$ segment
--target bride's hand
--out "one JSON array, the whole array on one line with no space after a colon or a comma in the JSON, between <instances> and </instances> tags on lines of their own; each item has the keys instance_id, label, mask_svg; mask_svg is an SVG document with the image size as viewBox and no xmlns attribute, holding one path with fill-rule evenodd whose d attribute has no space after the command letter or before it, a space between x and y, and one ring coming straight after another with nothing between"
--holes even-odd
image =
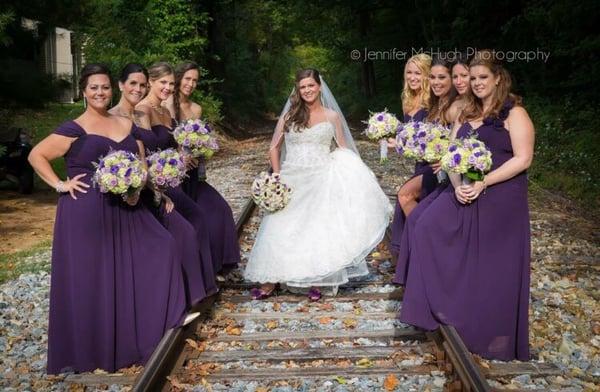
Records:
<instances>
[{"instance_id":1,"label":"bride's hand","mask_svg":"<svg viewBox=\"0 0 600 392\"><path fill-rule=\"evenodd\" d=\"M388 147L392 148L396 148L397 146L397 142L395 138L389 138L388 137L387 142Z\"/></svg>"}]
</instances>

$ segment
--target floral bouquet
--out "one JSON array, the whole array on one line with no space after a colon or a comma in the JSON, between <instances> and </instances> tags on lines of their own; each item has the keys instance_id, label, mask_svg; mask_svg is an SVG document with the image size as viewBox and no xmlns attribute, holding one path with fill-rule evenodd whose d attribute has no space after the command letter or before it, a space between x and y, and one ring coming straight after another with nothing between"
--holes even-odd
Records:
<instances>
[{"instance_id":1,"label":"floral bouquet","mask_svg":"<svg viewBox=\"0 0 600 392\"><path fill-rule=\"evenodd\" d=\"M441 161L443 169L448 172L462 174L463 176L463 183L467 184L476 181L480 181L484 178L484 174L491 169L492 161L492 155L483 142L473 137L468 137L451 143Z\"/></svg>"},{"instance_id":2,"label":"floral bouquet","mask_svg":"<svg viewBox=\"0 0 600 392\"><path fill-rule=\"evenodd\" d=\"M252 196L255 203L260 207L269 212L275 212L284 208L289 202L292 190L285 184L281 182L279 174L270 174L266 172L262 172L254 179L252 186Z\"/></svg>"},{"instance_id":3,"label":"floral bouquet","mask_svg":"<svg viewBox=\"0 0 600 392\"><path fill-rule=\"evenodd\" d=\"M171 187L176 187L181 184L186 175L186 167L182 156L174 148L171 148L156 152L147 157L149 180L154 187L158 189L165 189Z\"/></svg>"},{"instance_id":4,"label":"floral bouquet","mask_svg":"<svg viewBox=\"0 0 600 392\"><path fill-rule=\"evenodd\" d=\"M94 184L98 185L101 193L112 193L117 195L121 195L124 199L140 190L144 183L147 177L147 172L142 162L137 155L131 152L122 150L110 151L106 156L100 158L99 163L92 163L96 168L93 178Z\"/></svg>"},{"instance_id":5,"label":"floral bouquet","mask_svg":"<svg viewBox=\"0 0 600 392\"><path fill-rule=\"evenodd\" d=\"M174 140L182 147L184 152L194 158L202 158L206 159L211 157L219 148L216 138L212 134L212 130L209 124L199 119L193 120L190 119L179 124L173 131Z\"/></svg>"},{"instance_id":6,"label":"floral bouquet","mask_svg":"<svg viewBox=\"0 0 600 392\"><path fill-rule=\"evenodd\" d=\"M375 113L372 114L367 122L366 121L367 127L365 133L370 140L378 140L380 144L380 160L382 163L387 161L387 144L386 137L395 133L399 127L400 123L394 114L388 112L386 108L384 111Z\"/></svg>"},{"instance_id":7,"label":"floral bouquet","mask_svg":"<svg viewBox=\"0 0 600 392\"><path fill-rule=\"evenodd\" d=\"M396 137L398 153L410 158L431 163L439 161L446 152L449 144L450 129L439 124L418 122L411 121L400 126Z\"/></svg>"},{"instance_id":8,"label":"floral bouquet","mask_svg":"<svg viewBox=\"0 0 600 392\"><path fill-rule=\"evenodd\" d=\"M418 160L423 160L424 151L426 146L423 142L427 134L427 124L422 122L414 121L410 121L400 125L397 130L396 141L396 149L398 153L408 158L412 158Z\"/></svg>"}]
</instances>

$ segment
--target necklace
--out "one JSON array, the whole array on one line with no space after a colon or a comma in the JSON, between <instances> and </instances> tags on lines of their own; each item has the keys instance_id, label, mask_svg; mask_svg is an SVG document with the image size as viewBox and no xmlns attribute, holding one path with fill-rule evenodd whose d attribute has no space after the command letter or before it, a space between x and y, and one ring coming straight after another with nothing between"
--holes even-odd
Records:
<instances>
[{"instance_id":1,"label":"necklace","mask_svg":"<svg viewBox=\"0 0 600 392\"><path fill-rule=\"evenodd\" d=\"M120 108L118 110L118 114L123 117L125 117L133 121L133 113L131 113L124 111Z\"/></svg>"},{"instance_id":2,"label":"necklace","mask_svg":"<svg viewBox=\"0 0 600 392\"><path fill-rule=\"evenodd\" d=\"M165 108L160 106L161 105L157 106L151 102L150 101L150 106L160 115L162 116L164 114Z\"/></svg>"}]
</instances>

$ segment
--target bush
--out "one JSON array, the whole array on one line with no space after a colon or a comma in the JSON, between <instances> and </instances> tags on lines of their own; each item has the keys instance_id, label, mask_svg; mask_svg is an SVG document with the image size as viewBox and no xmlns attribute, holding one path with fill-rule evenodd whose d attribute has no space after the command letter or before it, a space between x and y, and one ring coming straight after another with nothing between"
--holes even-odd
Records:
<instances>
[{"instance_id":1,"label":"bush","mask_svg":"<svg viewBox=\"0 0 600 392\"><path fill-rule=\"evenodd\" d=\"M9 58L0 60L0 68L2 71L0 74L0 83L3 87L0 91L0 104L5 107L28 107L39 108L43 106L54 98L57 91L55 85L53 78L43 72L31 61Z\"/></svg>"},{"instance_id":2,"label":"bush","mask_svg":"<svg viewBox=\"0 0 600 392\"><path fill-rule=\"evenodd\" d=\"M536 139L534 159L530 172L530 178L545 188L563 193L574 199L596 207L600 207L600 173L597 169L597 158L600 154L600 110L589 103L583 103L565 97L562 101L551 101L547 98L535 97L530 97L525 99L525 106L531 117L536 129Z\"/></svg>"}]
</instances>

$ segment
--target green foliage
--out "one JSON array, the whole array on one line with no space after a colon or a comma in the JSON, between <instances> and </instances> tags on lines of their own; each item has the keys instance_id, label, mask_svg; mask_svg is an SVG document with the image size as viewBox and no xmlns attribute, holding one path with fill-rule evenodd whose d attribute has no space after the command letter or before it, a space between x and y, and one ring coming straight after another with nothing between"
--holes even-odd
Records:
<instances>
[{"instance_id":1,"label":"green foliage","mask_svg":"<svg viewBox=\"0 0 600 392\"><path fill-rule=\"evenodd\" d=\"M151 62L163 59L173 62L177 62L189 59L199 59L203 54L208 40L199 33L199 29L208 22L208 15L204 13L198 13L190 1L180 0L150 0L143 14L147 15L147 24L151 29L148 35L149 39L145 52L145 61Z\"/></svg>"},{"instance_id":2,"label":"green foliage","mask_svg":"<svg viewBox=\"0 0 600 392\"><path fill-rule=\"evenodd\" d=\"M210 123L215 123L222 120L222 102L211 93L207 93L201 90L196 90L193 95L191 99L201 105L202 109L202 118Z\"/></svg>"},{"instance_id":3,"label":"green foliage","mask_svg":"<svg viewBox=\"0 0 600 392\"><path fill-rule=\"evenodd\" d=\"M12 41L12 40L6 31L8 25L14 21L15 17L14 12L10 10L0 12L0 45L8 46Z\"/></svg>"},{"instance_id":4,"label":"green foliage","mask_svg":"<svg viewBox=\"0 0 600 392\"><path fill-rule=\"evenodd\" d=\"M24 60L7 58L0 61L0 85L4 86L0 93L0 104L4 107L29 107L38 108L42 107L49 101L55 98L56 93L60 91L58 87L61 82L42 72L33 62Z\"/></svg>"},{"instance_id":5,"label":"green foliage","mask_svg":"<svg viewBox=\"0 0 600 392\"><path fill-rule=\"evenodd\" d=\"M36 109L22 109L14 110L10 115L12 120L11 125L24 128L31 134L33 144L35 144L53 132L58 125L66 121L78 117L84 110L82 103L72 104L66 104L50 103L46 108L38 110ZM66 178L66 167L63 159L57 159L51 163L54 170L61 178Z\"/></svg>"},{"instance_id":6,"label":"green foliage","mask_svg":"<svg viewBox=\"0 0 600 392\"><path fill-rule=\"evenodd\" d=\"M530 170L530 178L545 188L555 190L596 208L600 207L600 175L597 164L597 158L600 154L600 110L591 104L584 106L568 98L564 98L559 101L536 97L527 98L525 104L536 128L536 137L534 161Z\"/></svg>"},{"instance_id":7,"label":"green foliage","mask_svg":"<svg viewBox=\"0 0 600 392\"><path fill-rule=\"evenodd\" d=\"M208 14L200 10L191 0L97 0L90 3L89 14L95 16L91 19L87 19L77 26L80 41L83 45L86 62L99 62L107 64L115 76L119 75L121 69L126 63L133 62L149 65L157 61L167 61L174 65L181 61L190 60L203 64L205 49L208 43L205 32L209 19ZM211 92L211 83L204 83L208 88L196 94L205 113L215 119L220 118L221 101Z\"/></svg>"},{"instance_id":8,"label":"green foliage","mask_svg":"<svg viewBox=\"0 0 600 392\"><path fill-rule=\"evenodd\" d=\"M0 254L0 284L16 278L22 274L27 273L43 271L50 272L50 255L51 241L48 240L40 243L27 250L17 252L9 254Z\"/></svg>"}]
</instances>

